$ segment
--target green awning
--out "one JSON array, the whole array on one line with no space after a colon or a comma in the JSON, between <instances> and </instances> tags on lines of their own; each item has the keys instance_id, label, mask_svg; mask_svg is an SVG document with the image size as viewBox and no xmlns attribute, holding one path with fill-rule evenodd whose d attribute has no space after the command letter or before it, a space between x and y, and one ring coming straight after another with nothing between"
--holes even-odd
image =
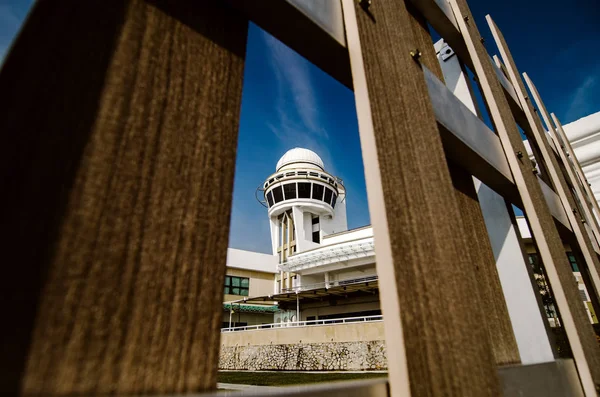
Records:
<instances>
[{"instance_id":1,"label":"green awning","mask_svg":"<svg viewBox=\"0 0 600 397\"><path fill-rule=\"evenodd\" d=\"M223 307L225 311L230 311L233 309L234 312L257 313L274 313L279 311L278 306L274 305L273 306L257 305L238 304L236 303L230 304L232 303L223 303Z\"/></svg>"}]
</instances>

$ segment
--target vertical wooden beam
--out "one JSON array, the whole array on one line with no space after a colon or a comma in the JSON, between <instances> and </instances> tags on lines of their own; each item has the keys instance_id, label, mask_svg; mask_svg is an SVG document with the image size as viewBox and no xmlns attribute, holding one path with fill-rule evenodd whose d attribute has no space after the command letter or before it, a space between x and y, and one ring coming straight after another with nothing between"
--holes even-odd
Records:
<instances>
[{"instance_id":1,"label":"vertical wooden beam","mask_svg":"<svg viewBox=\"0 0 600 397\"><path fill-rule=\"evenodd\" d=\"M525 80L543 118L548 128L550 134L556 143L558 153L568 177L581 204L585 218L588 220L588 224L593 231L596 239L600 236L600 231L596 217L595 217L584 192L580 185L579 180L574 170L574 166L569 159L564 149L565 145L564 141L568 142L568 139L559 135L550 118L550 115L536 87L526 73L524 73ZM571 152L573 162L579 163L573 152ZM600 263L596 258L596 267L600 271ZM600 291L600 284L597 284L596 290ZM543 131L541 121L539 124ZM600 283L600 277L598 277L598 283ZM580 215L579 219L582 219Z\"/></svg>"},{"instance_id":2,"label":"vertical wooden beam","mask_svg":"<svg viewBox=\"0 0 600 397\"><path fill-rule=\"evenodd\" d=\"M530 143L539 147L541 157L536 160L544 164L556 192L559 196L569 222L575 235L575 241L581 251L590 271L590 275L593 282L590 286L594 289L589 292L598 294L600 290L600 262L596 253L589 235L586 229L578 206L567 181L567 177L580 197L580 201L584 201L580 187L561 145L551 124L549 115L535 87L529 78L525 74L525 79L542 115L548 124L555 142L559 145L557 149L562 162L567 173L566 177L551 147L540 119L537 115L530 100L511 53L502 33L488 14L486 18L503 59L511 81L525 114L531 130ZM590 213L584 209L585 215L589 217ZM600 361L600 346L597 353Z\"/></svg>"},{"instance_id":3,"label":"vertical wooden beam","mask_svg":"<svg viewBox=\"0 0 600 397\"><path fill-rule=\"evenodd\" d=\"M598 348L597 344L579 295L562 243L537 179L533 172L514 118L483 44L472 14L465 0L449 0L453 9L472 60L485 98L502 144L517 187L521 196L530 227L549 277L568 337L572 348L584 389L589 396L595 394L594 381L590 371L595 365L598 369L595 352Z\"/></svg>"},{"instance_id":4,"label":"vertical wooden beam","mask_svg":"<svg viewBox=\"0 0 600 397\"><path fill-rule=\"evenodd\" d=\"M496 364L501 365L521 363L518 348L503 293L485 223L475 188L472 175L455 165L449 165L449 169L460 215L458 219L463 230L465 238L461 241L465 243L462 250L469 259L472 278L470 282L476 292L471 300L473 311L479 311L491 345ZM411 16L411 22L416 44L422 54L418 61L432 72L440 81L444 81L443 75L425 19L411 2L407 2L406 6Z\"/></svg>"},{"instance_id":5,"label":"vertical wooden beam","mask_svg":"<svg viewBox=\"0 0 600 397\"><path fill-rule=\"evenodd\" d=\"M551 114L556 130L565 146L565 150L567 150L571 157L576 172L584 189L587 194L587 198L593 209L592 214L597 216L592 216L594 222L598 223L598 216L600 216L600 208L587 180L579 162L575 155L574 151L566 134L561 123L554 113ZM600 240L600 235L596 235L596 239Z\"/></svg>"},{"instance_id":6,"label":"vertical wooden beam","mask_svg":"<svg viewBox=\"0 0 600 397\"><path fill-rule=\"evenodd\" d=\"M473 287L469 280L473 277L468 255L464 252L465 236L445 156L421 67L411 56L419 43L414 34L414 22L403 1L382 0L365 9L351 0L343 0L345 24L350 55L370 209L376 241L377 264L385 323L391 391L393 396L476 396L499 395L500 391L492 353L479 311L473 311L471 303Z\"/></svg>"},{"instance_id":7,"label":"vertical wooden beam","mask_svg":"<svg viewBox=\"0 0 600 397\"><path fill-rule=\"evenodd\" d=\"M4 133L0 157L0 177L2 192L2 224L3 262L15 266L10 277L2 277L2 309L12 325L2 327L1 392L12 395L160 394L210 390L216 383L224 277L247 27L247 21L214 3L151 1L68 1L64 2L38 1L0 74L0 128Z\"/></svg>"}]
</instances>

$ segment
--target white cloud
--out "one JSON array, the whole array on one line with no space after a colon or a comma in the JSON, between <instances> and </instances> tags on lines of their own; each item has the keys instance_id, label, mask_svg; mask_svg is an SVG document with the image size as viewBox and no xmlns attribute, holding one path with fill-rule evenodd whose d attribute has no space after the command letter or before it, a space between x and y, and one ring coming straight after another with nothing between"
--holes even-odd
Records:
<instances>
[{"instance_id":1,"label":"white cloud","mask_svg":"<svg viewBox=\"0 0 600 397\"><path fill-rule=\"evenodd\" d=\"M594 76L588 76L579 86L569 101L569 105L564 120L571 121L591 113L598 104L597 101L593 100L593 96L597 95L600 88L598 85L599 80L598 76L592 75Z\"/></svg>"},{"instance_id":2,"label":"white cloud","mask_svg":"<svg viewBox=\"0 0 600 397\"><path fill-rule=\"evenodd\" d=\"M269 52L268 63L274 74L277 85L276 110L278 115L277 120L268 123L267 126L285 147L299 146L311 149L321 156L329 172L335 172L335 166L329 149L326 143L330 138L323 126L319 101L311 75L311 66L309 62L295 53L271 35L263 31L262 37Z\"/></svg>"},{"instance_id":3,"label":"white cloud","mask_svg":"<svg viewBox=\"0 0 600 397\"><path fill-rule=\"evenodd\" d=\"M0 4L0 62L2 62L11 43L20 28L22 21L15 13L11 6Z\"/></svg>"}]
</instances>

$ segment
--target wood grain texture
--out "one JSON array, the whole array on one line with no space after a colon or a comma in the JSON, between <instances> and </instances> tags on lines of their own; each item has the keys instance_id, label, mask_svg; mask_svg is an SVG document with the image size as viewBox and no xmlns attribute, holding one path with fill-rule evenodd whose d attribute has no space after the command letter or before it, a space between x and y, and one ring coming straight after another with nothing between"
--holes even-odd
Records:
<instances>
[{"instance_id":1,"label":"wood grain texture","mask_svg":"<svg viewBox=\"0 0 600 397\"><path fill-rule=\"evenodd\" d=\"M468 243L465 249L470 258L471 271L475 277L475 293L473 299L475 307L482 312L483 320L482 325L485 329L491 344L496 364L500 365L519 364L521 361L517 343L513 330L492 250L483 216L471 175L462 169L451 164L450 170L463 226Z\"/></svg>"},{"instance_id":2,"label":"wood grain texture","mask_svg":"<svg viewBox=\"0 0 600 397\"><path fill-rule=\"evenodd\" d=\"M531 131L528 135L529 141L539 148L539 157L536 157L536 161L543 164L561 201L576 239L569 242L576 245L575 249L581 251L592 277L596 279L597 283L588 285L588 291L594 293L599 290L600 282L598 275L600 268L600 262L588 234L582 221L581 210L576 202L571 189L567 182L568 178L571 184L578 184L571 169L562 167L550 145L540 118L536 113L526 91L525 85L518 71L516 64L502 33L488 15L488 22L496 40L512 82L527 118ZM590 343L585 348L588 362L595 382L600 384L600 346L596 343ZM549 115L534 86L530 84L530 89L538 103L538 107L551 131L552 135L556 138ZM567 158L559 147L563 163L568 166ZM587 321L589 330L595 338L593 329Z\"/></svg>"},{"instance_id":3,"label":"wood grain texture","mask_svg":"<svg viewBox=\"0 0 600 397\"><path fill-rule=\"evenodd\" d=\"M403 1L383 0L375 2L367 11L355 4L369 98L391 247L394 260L390 263L377 262L378 271L394 274L396 289L393 296L386 295L382 299L398 299L400 313L384 312L385 316L401 316L411 396L483 396L500 394L491 347L478 310L472 310L473 280L468 255L464 252L465 236L440 136L431 105L420 64L410 57L410 51L417 49L420 44L414 33L414 22ZM358 108L362 96L356 92ZM388 340L395 336L385 335Z\"/></svg>"},{"instance_id":4,"label":"wood grain texture","mask_svg":"<svg viewBox=\"0 0 600 397\"><path fill-rule=\"evenodd\" d=\"M2 392L25 395L159 394L209 390L215 387L220 333L222 291L228 235L247 25L246 20L217 5L188 2L149 2L134 0L125 3L113 1L41 1L36 5L0 76L1 107L0 130L10 132L2 146L2 190L13 194L3 197L5 259L27 270L17 270L1 293L12 301L14 331L2 327L3 339L13 337L18 345L0 360L13 379L2 373Z\"/></svg>"},{"instance_id":5,"label":"wood grain texture","mask_svg":"<svg viewBox=\"0 0 600 397\"><path fill-rule=\"evenodd\" d=\"M496 266L495 260L476 191L474 185L472 175L456 165L448 164L460 215L459 220L465 235L463 251L469 260L473 277L470 282L476 292L472 297L471 302L473 311L480 311L483 323L488 335L494 356L496 365L520 364L520 357L517 344ZM419 62L432 72L440 81L444 81L443 73L432 43L431 37L427 27L427 22L411 2L406 2L407 9L411 15L412 29L422 55Z\"/></svg>"},{"instance_id":6,"label":"wood grain texture","mask_svg":"<svg viewBox=\"0 0 600 397\"><path fill-rule=\"evenodd\" d=\"M519 131L487 53L480 39L480 35L473 17L465 0L450 0L453 9L464 37L487 103L491 114L524 205L524 209L541 258L547 269L549 280L553 287L556 299L576 360L579 358L581 367L580 375L584 376L590 371L586 366L600 368L596 363L595 351L598 347L583 306L573 277L570 265L566 257L562 243L536 177L532 171L529 159L525 156L518 157L517 152L526 153ZM588 382L587 390L594 386Z\"/></svg>"}]
</instances>

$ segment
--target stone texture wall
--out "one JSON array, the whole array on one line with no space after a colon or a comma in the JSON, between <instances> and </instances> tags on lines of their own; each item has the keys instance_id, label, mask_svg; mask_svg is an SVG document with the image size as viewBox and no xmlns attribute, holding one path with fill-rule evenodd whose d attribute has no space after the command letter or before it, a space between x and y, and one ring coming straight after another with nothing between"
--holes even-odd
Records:
<instances>
[{"instance_id":1,"label":"stone texture wall","mask_svg":"<svg viewBox=\"0 0 600 397\"><path fill-rule=\"evenodd\" d=\"M286 370L290 371L297 370L331 371L348 370L387 370L387 361L384 340L370 341L283 344L235 346L222 346L220 352L219 369L226 370Z\"/></svg>"}]
</instances>

